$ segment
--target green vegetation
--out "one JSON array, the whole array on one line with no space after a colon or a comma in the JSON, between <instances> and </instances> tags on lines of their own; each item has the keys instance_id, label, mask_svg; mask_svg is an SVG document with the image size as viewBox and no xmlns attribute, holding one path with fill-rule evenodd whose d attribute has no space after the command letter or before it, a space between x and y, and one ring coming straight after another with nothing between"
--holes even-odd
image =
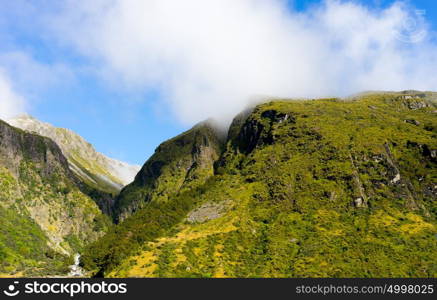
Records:
<instances>
[{"instance_id":1,"label":"green vegetation","mask_svg":"<svg viewBox=\"0 0 437 300\"><path fill-rule=\"evenodd\" d=\"M214 163L220 155L222 144L219 133L210 123L206 122L198 125L192 129L172 139L161 144L156 150L154 154L146 163L138 174L134 182L123 189L116 201L115 206L116 219L122 220L151 201L156 202L165 202L173 195L192 189L204 183L206 179L214 174Z\"/></svg>"},{"instance_id":2,"label":"green vegetation","mask_svg":"<svg viewBox=\"0 0 437 300\"><path fill-rule=\"evenodd\" d=\"M219 157L214 158L214 175L201 178L196 185L179 190L181 176L175 167L188 156L180 155L179 137L164 143L143 169L143 177L139 176L132 186L124 190L122 198L144 203L138 211L110 230L106 235L87 247L82 257L85 268L99 275L114 277L431 277L437 276L437 171L437 139L434 95L409 92L399 93L367 94L348 101L333 99L306 101L275 101L257 106L251 113L240 115L231 126L227 142ZM207 203L223 203L224 211L204 221L189 221L187 214ZM156 161L165 162L158 168L152 168ZM144 196L157 194L145 200Z\"/></svg>"},{"instance_id":3,"label":"green vegetation","mask_svg":"<svg viewBox=\"0 0 437 300\"><path fill-rule=\"evenodd\" d=\"M68 266L72 264L70 257L55 251L48 246L48 239L44 232L30 216L24 214L18 209L14 207L10 207L6 209L0 206L0 219L2 222L0 229L0 275L11 274L19 276L60 275L65 275L68 271Z\"/></svg>"},{"instance_id":4,"label":"green vegetation","mask_svg":"<svg viewBox=\"0 0 437 300\"><path fill-rule=\"evenodd\" d=\"M120 263L134 249L138 250L145 242L156 238L163 235L171 230L175 224L181 222L189 211L194 208L197 203L196 198L199 193L199 189L206 189L214 184L211 180L205 183L201 188L183 192L174 197L171 201L162 202L152 201L147 204L146 209L141 209L131 217L126 219L121 226L114 226L105 236L89 246L84 253L91 252L96 256L86 255L82 257L82 261L87 267L96 271L108 266L114 266Z\"/></svg>"},{"instance_id":5,"label":"green vegetation","mask_svg":"<svg viewBox=\"0 0 437 300\"><path fill-rule=\"evenodd\" d=\"M65 275L71 262L71 255L82 249L88 243L95 240L103 234L111 225L110 219L102 213L92 199L81 192L75 178L68 169L67 161L56 144L47 138L25 132L10 126L0 121L0 272L0 276L30 276Z\"/></svg>"},{"instance_id":6,"label":"green vegetation","mask_svg":"<svg viewBox=\"0 0 437 300\"><path fill-rule=\"evenodd\" d=\"M41 229L29 216L21 215L17 209L13 207L6 209L0 206L0 218L2 221L2 225L0 229L0 257L1 259L0 272L14 271L22 265L26 265L27 264L26 260L38 261L38 259L42 259L45 252L49 249L47 245L47 238Z\"/></svg>"}]
</instances>

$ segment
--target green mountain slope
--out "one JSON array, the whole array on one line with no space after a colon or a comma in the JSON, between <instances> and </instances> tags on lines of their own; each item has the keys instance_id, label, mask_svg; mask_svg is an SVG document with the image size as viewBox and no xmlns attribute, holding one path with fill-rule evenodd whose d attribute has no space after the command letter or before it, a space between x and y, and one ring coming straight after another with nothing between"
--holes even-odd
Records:
<instances>
[{"instance_id":1,"label":"green mountain slope","mask_svg":"<svg viewBox=\"0 0 437 300\"><path fill-rule=\"evenodd\" d=\"M89 246L82 257L85 267L99 275L116 277L437 277L437 120L434 94L411 91L403 93L368 93L347 101L336 99L305 101L275 101L257 106L253 111L239 116L231 126L226 144L214 169L214 176L210 176L204 183L166 196L166 202L151 198L148 204L108 232L105 236ZM140 201L141 197L126 190L124 197ZM177 152L169 149L162 160ZM150 194L156 192L153 186L147 188ZM142 182L146 183L153 176L147 176Z\"/></svg>"},{"instance_id":2,"label":"green mountain slope","mask_svg":"<svg viewBox=\"0 0 437 300\"><path fill-rule=\"evenodd\" d=\"M65 272L68 257L81 249L88 243L95 240L105 232L110 224L109 218L102 214L94 201L79 190L80 183L70 170L66 159L59 148L52 140L35 134L31 134L0 121L0 258L0 274L8 274L18 276L45 275Z\"/></svg>"},{"instance_id":3,"label":"green mountain slope","mask_svg":"<svg viewBox=\"0 0 437 300\"><path fill-rule=\"evenodd\" d=\"M206 179L214 174L214 163L218 160L221 150L223 142L219 130L210 122L205 122L197 125L190 130L170 140L163 143L156 149L154 154L145 164L135 178L133 182L122 190L119 196L116 200L114 207L116 218L120 221L124 219L151 201L158 202L163 202L168 200L171 196L193 188L204 183Z\"/></svg>"}]
</instances>

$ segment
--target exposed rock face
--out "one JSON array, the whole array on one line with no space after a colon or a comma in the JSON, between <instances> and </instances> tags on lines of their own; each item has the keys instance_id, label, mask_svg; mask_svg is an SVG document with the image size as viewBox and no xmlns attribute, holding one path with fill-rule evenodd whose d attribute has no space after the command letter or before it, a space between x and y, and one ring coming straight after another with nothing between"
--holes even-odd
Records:
<instances>
[{"instance_id":1,"label":"exposed rock face","mask_svg":"<svg viewBox=\"0 0 437 300\"><path fill-rule=\"evenodd\" d=\"M223 213L225 210L227 204L229 204L229 200L228 202L212 203L210 202L206 203L199 207L189 213L187 217L187 221L191 223L200 223L216 219L223 215Z\"/></svg>"},{"instance_id":2,"label":"exposed rock face","mask_svg":"<svg viewBox=\"0 0 437 300\"><path fill-rule=\"evenodd\" d=\"M273 144L275 141L274 129L281 124L293 124L296 120L293 115L272 110L264 111L260 113L258 109L252 108L245 111L236 116L230 126L226 145L226 149L217 165L222 168L226 165L238 163L239 160L234 158L239 155L249 155L255 148Z\"/></svg>"},{"instance_id":3,"label":"exposed rock face","mask_svg":"<svg viewBox=\"0 0 437 300\"><path fill-rule=\"evenodd\" d=\"M70 169L85 183L102 191L108 193L118 193L122 187L132 182L140 167L116 160L105 156L95 150L93 146L71 130L62 128L57 128L48 123L42 122L28 115L23 115L16 118L8 120L9 124L27 131L36 133L43 136L49 137L59 145L63 153L68 160Z\"/></svg>"},{"instance_id":4,"label":"exposed rock face","mask_svg":"<svg viewBox=\"0 0 437 300\"><path fill-rule=\"evenodd\" d=\"M405 122L413 125L419 126L420 124L421 123L416 120L412 119L408 119L406 120L405 121Z\"/></svg>"},{"instance_id":5,"label":"exposed rock face","mask_svg":"<svg viewBox=\"0 0 437 300\"><path fill-rule=\"evenodd\" d=\"M437 101L437 93L427 93L415 91L404 91L401 96L398 97L403 106L409 109L414 111L415 110L425 109L436 105Z\"/></svg>"},{"instance_id":6,"label":"exposed rock face","mask_svg":"<svg viewBox=\"0 0 437 300\"><path fill-rule=\"evenodd\" d=\"M49 176L60 170L66 174L70 174L67 161L63 155L59 147L51 140L37 135L27 134L8 125L0 120L0 161L2 165L12 172L15 176L19 176L20 162L24 159L29 159L42 167L42 174L45 176Z\"/></svg>"},{"instance_id":7,"label":"exposed rock face","mask_svg":"<svg viewBox=\"0 0 437 300\"><path fill-rule=\"evenodd\" d=\"M236 142L240 151L246 154L252 152L255 147L260 146L271 144L274 142L273 127L276 124L280 124L284 122L293 123L295 122L295 117L289 114L276 111L277 110L269 110L262 112L259 117L256 113L247 120L242 127L239 135Z\"/></svg>"},{"instance_id":8,"label":"exposed rock face","mask_svg":"<svg viewBox=\"0 0 437 300\"><path fill-rule=\"evenodd\" d=\"M72 253L76 248L96 239L104 233L109 223L108 218L104 216L95 203L78 189L78 181L68 167L68 163L60 148L50 139L15 128L0 120L0 210L14 211L12 216L7 213L0 213L0 223L4 226L10 222L11 218L16 218L17 228L11 232L0 232L0 255L6 252L6 262L14 257L20 257L23 261L22 266L29 256L37 261L44 253L33 253L47 250L37 249L32 247L44 247L44 243L55 251L66 254ZM35 237L25 245L25 251L19 248L22 236L31 235ZM32 223L31 227L20 227L22 222L23 224Z\"/></svg>"},{"instance_id":9,"label":"exposed rock face","mask_svg":"<svg viewBox=\"0 0 437 300\"><path fill-rule=\"evenodd\" d=\"M171 195L204 183L206 179L214 174L214 164L218 159L220 155L222 146L221 135L218 129L209 122L205 122L197 125L188 131L170 140L163 143L156 149L154 154L144 165L135 178L134 182L122 190L119 196L116 200L115 206L116 220L121 221L127 217L150 201L166 201Z\"/></svg>"}]
</instances>

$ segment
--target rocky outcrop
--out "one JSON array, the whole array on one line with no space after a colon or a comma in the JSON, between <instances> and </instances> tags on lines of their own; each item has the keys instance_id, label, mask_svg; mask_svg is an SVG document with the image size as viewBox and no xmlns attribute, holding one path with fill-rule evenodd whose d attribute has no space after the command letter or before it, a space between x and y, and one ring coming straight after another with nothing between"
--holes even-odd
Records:
<instances>
[{"instance_id":1,"label":"rocky outcrop","mask_svg":"<svg viewBox=\"0 0 437 300\"><path fill-rule=\"evenodd\" d=\"M224 202L215 203L209 202L204 204L190 212L187 217L187 221L191 223L201 223L212 220L216 219L222 216L224 212L225 212L230 201L226 201Z\"/></svg>"},{"instance_id":2,"label":"rocky outcrop","mask_svg":"<svg viewBox=\"0 0 437 300\"><path fill-rule=\"evenodd\" d=\"M403 91L401 95L397 97L397 101L399 101L402 105L404 107L410 110L420 110L432 107L436 105L437 93L428 93L416 91Z\"/></svg>"},{"instance_id":3,"label":"rocky outcrop","mask_svg":"<svg viewBox=\"0 0 437 300\"><path fill-rule=\"evenodd\" d=\"M59 147L51 140L38 135L28 134L21 130L12 127L0 120L0 164L5 167L16 176L19 177L20 162L25 159L29 160L41 167L42 176L49 176L53 174L57 171L65 172L64 173L71 177L67 161Z\"/></svg>"},{"instance_id":4,"label":"rocky outcrop","mask_svg":"<svg viewBox=\"0 0 437 300\"><path fill-rule=\"evenodd\" d=\"M272 132L273 126L276 124L280 124L284 122L290 123L291 124L296 122L295 117L290 114L284 113L274 110L263 111L259 116L256 112L248 118L242 127L236 141L240 152L247 154L253 151L255 147L271 144L274 142L274 136Z\"/></svg>"}]
</instances>

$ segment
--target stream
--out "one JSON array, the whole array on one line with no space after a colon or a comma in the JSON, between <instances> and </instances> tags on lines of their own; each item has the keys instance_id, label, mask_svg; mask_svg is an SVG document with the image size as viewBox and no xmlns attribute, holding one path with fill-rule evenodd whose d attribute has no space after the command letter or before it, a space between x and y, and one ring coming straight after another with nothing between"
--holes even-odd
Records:
<instances>
[{"instance_id":1,"label":"stream","mask_svg":"<svg viewBox=\"0 0 437 300\"><path fill-rule=\"evenodd\" d=\"M80 266L80 253L79 255L78 253L74 255L74 264L69 266L70 270L68 276L73 277L82 277L84 276L84 272L82 268Z\"/></svg>"}]
</instances>

